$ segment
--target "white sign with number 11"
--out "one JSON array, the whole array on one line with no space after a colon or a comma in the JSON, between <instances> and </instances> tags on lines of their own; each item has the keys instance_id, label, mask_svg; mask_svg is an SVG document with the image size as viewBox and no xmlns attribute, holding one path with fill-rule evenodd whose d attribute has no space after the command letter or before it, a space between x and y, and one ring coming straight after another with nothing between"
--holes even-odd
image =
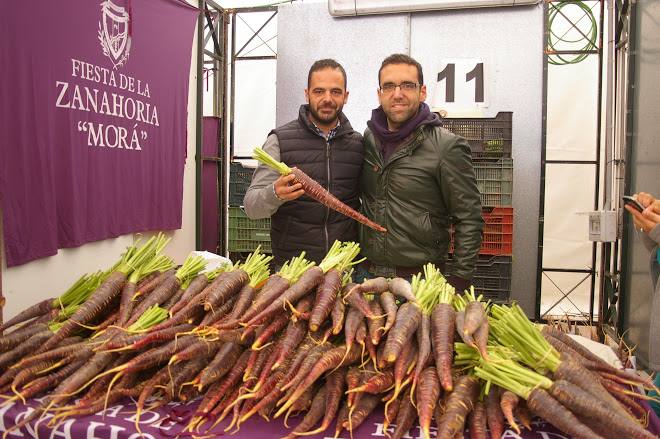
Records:
<instances>
[{"instance_id":1,"label":"white sign with number 11","mask_svg":"<svg viewBox=\"0 0 660 439\"><path fill-rule=\"evenodd\" d=\"M430 103L430 107L444 110L449 114L476 111L488 106L487 95L489 88L486 79L486 69L482 59L466 58L464 59L448 59L441 62L440 69L435 76L435 82Z\"/></svg>"}]
</instances>

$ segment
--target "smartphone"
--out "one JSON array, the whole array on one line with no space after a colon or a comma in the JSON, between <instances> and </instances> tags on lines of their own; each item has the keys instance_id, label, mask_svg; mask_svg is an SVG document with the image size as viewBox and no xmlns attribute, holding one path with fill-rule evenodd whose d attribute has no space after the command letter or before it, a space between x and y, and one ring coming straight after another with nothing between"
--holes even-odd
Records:
<instances>
[{"instance_id":1,"label":"smartphone","mask_svg":"<svg viewBox=\"0 0 660 439\"><path fill-rule=\"evenodd\" d=\"M624 204L625 204L630 206L641 213L644 209L644 207L636 200L631 196L625 195L622 197Z\"/></svg>"}]
</instances>

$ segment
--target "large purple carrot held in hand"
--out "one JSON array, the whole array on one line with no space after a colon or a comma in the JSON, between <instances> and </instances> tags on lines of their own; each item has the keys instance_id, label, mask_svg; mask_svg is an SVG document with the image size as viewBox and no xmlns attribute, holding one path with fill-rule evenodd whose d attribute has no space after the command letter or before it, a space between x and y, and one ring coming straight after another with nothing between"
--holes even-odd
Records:
<instances>
[{"instance_id":1,"label":"large purple carrot held in hand","mask_svg":"<svg viewBox=\"0 0 660 439\"><path fill-rule=\"evenodd\" d=\"M255 148L253 156L258 161L276 170L283 175L293 174L295 178L295 183L300 183L303 189L308 196L328 207L353 219L375 230L383 233L387 231L385 228L369 219L342 202L304 172L297 168L291 168L285 164L277 161L260 148Z\"/></svg>"}]
</instances>

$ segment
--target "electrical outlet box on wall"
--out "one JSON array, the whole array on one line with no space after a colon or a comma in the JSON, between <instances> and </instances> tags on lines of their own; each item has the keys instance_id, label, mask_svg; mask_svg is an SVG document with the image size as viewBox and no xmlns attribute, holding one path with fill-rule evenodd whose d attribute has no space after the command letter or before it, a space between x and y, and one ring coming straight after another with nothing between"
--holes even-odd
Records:
<instances>
[{"instance_id":1,"label":"electrical outlet box on wall","mask_svg":"<svg viewBox=\"0 0 660 439\"><path fill-rule=\"evenodd\" d=\"M594 211L592 212L588 212L589 218L589 240L597 242L613 242L617 240L617 211Z\"/></svg>"}]
</instances>

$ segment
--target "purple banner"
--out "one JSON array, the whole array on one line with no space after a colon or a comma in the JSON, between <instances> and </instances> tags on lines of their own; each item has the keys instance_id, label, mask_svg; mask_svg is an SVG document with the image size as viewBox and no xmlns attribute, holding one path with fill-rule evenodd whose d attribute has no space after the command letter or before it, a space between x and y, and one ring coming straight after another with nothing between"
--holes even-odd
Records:
<instances>
[{"instance_id":1,"label":"purple banner","mask_svg":"<svg viewBox=\"0 0 660 439\"><path fill-rule=\"evenodd\" d=\"M214 253L219 253L218 248L218 238L220 233L219 224L218 181L218 163L211 161L204 161L202 168L202 226L201 249ZM218 151L220 119L216 117L203 117L203 134L202 155L205 157L216 157L219 155Z\"/></svg>"},{"instance_id":2,"label":"purple banner","mask_svg":"<svg viewBox=\"0 0 660 439\"><path fill-rule=\"evenodd\" d=\"M139 422L142 435L135 430L135 404L128 399L119 404L115 405L100 413L75 419L67 419L55 426L48 426L53 414L46 414L43 418L9 434L8 437L82 439L153 439L183 437L191 437L190 432L184 431L200 400L187 403L173 403L151 410L144 411ZM234 439L279 438L286 436L303 419L302 415L291 417L287 429L280 418L268 422L256 415L240 425L240 430L231 429L232 434L226 436ZM523 430L519 435L507 425L502 439L571 439L539 418L535 418L532 423L533 431ZM15 402L0 406L0 432L7 431L31 413L38 404L38 400L29 400L27 405ZM386 438L383 426L383 406L379 406L353 433L352 439ZM224 431L230 423L231 415L209 431L204 430L213 424L214 420L210 420L194 437L217 437L225 435ZM649 431L656 436L660 431L660 423L658 419L645 401L641 401L642 406L649 411ZM319 434L305 437L311 439L331 439L334 435L335 427L334 423L326 431ZM417 424L403 438L408 439L421 439L425 436ZM351 437L345 430L337 439L347 439ZM435 423L431 428L431 438L437 437ZM387 429L390 434L394 432L395 424L391 424ZM470 438L469 431L463 436Z\"/></svg>"},{"instance_id":3,"label":"purple banner","mask_svg":"<svg viewBox=\"0 0 660 439\"><path fill-rule=\"evenodd\" d=\"M8 267L57 253L59 249L139 231L177 229L181 227L184 165L186 159L188 90L193 37L197 10L177 0L67 0L40 3L4 1L0 12L0 66L0 201L4 217L4 235Z\"/></svg>"},{"instance_id":4,"label":"purple banner","mask_svg":"<svg viewBox=\"0 0 660 439\"><path fill-rule=\"evenodd\" d=\"M104 412L76 419L67 419L54 426L47 426L54 414L46 414L42 419L9 434L8 438L19 437L30 438L97 439L153 439L183 437L191 437L190 432L184 431L199 401L194 401L187 404L174 403L143 412L140 418L140 428L142 434L138 433L135 426L135 405L128 399L123 403L109 408ZM213 419L194 435L197 437L219 437L224 435L231 439L281 438L287 435L302 419L302 415L289 418L289 428L285 427L281 418L268 422L256 415L240 425L240 430L231 429L231 435L224 432L230 422L231 414L209 432L204 430L213 424ZM513 429L507 428L502 439L571 439L537 417L533 422L533 431L523 430L519 436ZM37 401L29 401L27 405L12 403L0 408L0 432L7 430L30 414L37 405ZM383 407L381 406L368 417L362 425L354 430L352 439L386 438L383 422ZM319 434L305 437L311 439L331 439L334 435L335 427L334 423L326 431ZM409 439L422 439L424 436L419 426L414 426L404 438ZM345 430L337 439L348 439L352 436ZM394 432L395 424L391 424L387 429L390 434ZM431 429L431 437L436 438L435 424ZM470 438L467 431L464 436Z\"/></svg>"}]
</instances>

